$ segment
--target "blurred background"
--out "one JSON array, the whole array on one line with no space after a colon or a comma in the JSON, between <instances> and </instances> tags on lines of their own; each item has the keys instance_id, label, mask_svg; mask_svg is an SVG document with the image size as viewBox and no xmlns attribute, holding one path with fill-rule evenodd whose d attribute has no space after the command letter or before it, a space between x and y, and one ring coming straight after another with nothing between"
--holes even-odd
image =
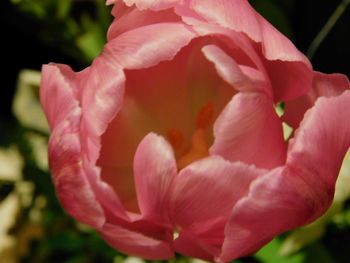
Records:
<instances>
[{"instance_id":1,"label":"blurred background","mask_svg":"<svg viewBox=\"0 0 350 263\"><path fill-rule=\"evenodd\" d=\"M47 163L47 143L49 131L38 100L38 93L41 65L52 62L69 64L77 71L89 65L94 57L98 55L105 41L105 35L112 18L110 14L110 7L105 6L104 0L0 0L1 51L2 66L0 96L0 263L28 262L39 263L88 263L145 262L139 259L125 256L109 247L88 227L78 223L65 214L57 201L50 179ZM310 45L336 9L343 2L340 0L250 0L256 9L281 31L289 37L302 52L308 53L315 69L326 73L339 72L350 76L350 8L345 10L330 32L316 49L310 50ZM234 261L254 263L348 263L350 256L350 159L348 156L342 169L333 206L321 219L311 225L282 235L274 240L254 256ZM189 258L179 257L169 262L195 262Z\"/></svg>"}]
</instances>

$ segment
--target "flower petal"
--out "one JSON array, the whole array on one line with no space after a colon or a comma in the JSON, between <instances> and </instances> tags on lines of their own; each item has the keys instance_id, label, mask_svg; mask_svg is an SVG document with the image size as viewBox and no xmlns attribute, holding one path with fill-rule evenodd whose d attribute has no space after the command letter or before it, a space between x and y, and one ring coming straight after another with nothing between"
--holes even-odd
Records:
<instances>
[{"instance_id":1,"label":"flower petal","mask_svg":"<svg viewBox=\"0 0 350 263\"><path fill-rule=\"evenodd\" d=\"M170 186L177 172L176 162L172 148L169 144L163 137L150 133L142 141L139 145L136 152L134 162L134 172L136 188L138 199L138 203L142 214L145 218L157 221L167 220L168 203L169 199L168 195Z\"/></svg>"},{"instance_id":2,"label":"flower petal","mask_svg":"<svg viewBox=\"0 0 350 263\"><path fill-rule=\"evenodd\" d=\"M123 33L139 27L158 23L167 22L180 22L180 17L176 15L172 9L163 10L163 11L141 10L135 7L127 7L122 0L115 3L113 8L112 13L115 19L111 25L108 30L108 41L110 41L118 36Z\"/></svg>"},{"instance_id":3,"label":"flower petal","mask_svg":"<svg viewBox=\"0 0 350 263\"><path fill-rule=\"evenodd\" d=\"M77 163L75 154L70 153L67 151L61 154L65 154L67 159L72 158L70 161L66 160L64 167L59 170L53 170L53 180L58 198L61 204L69 214L81 222L89 225L98 229L100 229L105 222L105 218L103 210L85 175L80 163ZM51 156L55 157L56 153L50 152ZM57 145L52 144L51 148L57 148ZM72 144L72 141L68 142ZM65 162L62 159L61 162Z\"/></svg>"},{"instance_id":4,"label":"flower petal","mask_svg":"<svg viewBox=\"0 0 350 263\"><path fill-rule=\"evenodd\" d=\"M311 221L321 215L329 206L333 198L335 183L343 158L350 145L350 123L348 122L350 109L350 91L346 91L337 97L319 99L314 106L306 115L289 146L287 164L283 167L277 168L266 175L256 180L252 185L248 196L239 201L233 209L229 222L226 228L226 238L220 258L225 261L252 253L266 243L276 235Z\"/></svg>"},{"instance_id":5,"label":"flower petal","mask_svg":"<svg viewBox=\"0 0 350 263\"><path fill-rule=\"evenodd\" d=\"M222 49L215 45L208 45L204 47L203 46L202 50L204 54L209 61L213 62L219 75L227 82L233 86L242 86L248 81L247 78L241 71L234 59L227 55Z\"/></svg>"},{"instance_id":6,"label":"flower petal","mask_svg":"<svg viewBox=\"0 0 350 263\"><path fill-rule=\"evenodd\" d=\"M288 167L277 168L253 182L248 196L240 200L233 209L225 230L225 239L219 261L225 262L254 253L259 248L270 241L274 236L282 232L308 222L317 210L318 197L312 188L322 187L322 184L317 185L317 180L314 185L309 185L294 171Z\"/></svg>"},{"instance_id":7,"label":"flower petal","mask_svg":"<svg viewBox=\"0 0 350 263\"><path fill-rule=\"evenodd\" d=\"M214 125L214 135L215 139L214 143L210 149L210 153L219 155L230 161L241 161L250 164L254 164L262 168L272 168L285 163L286 154L286 146L283 135L281 122L274 110L272 101L265 95L261 93L241 92L233 97L231 101L226 107L216 121Z\"/></svg>"},{"instance_id":8,"label":"flower petal","mask_svg":"<svg viewBox=\"0 0 350 263\"><path fill-rule=\"evenodd\" d=\"M302 53L297 50L290 40L277 31L274 27L255 11L246 0L235 0L231 1L225 0L219 0L215 1L207 0L192 0L190 6L195 11L209 22L218 24L225 28L231 29L235 31L244 33L255 42L262 42L263 46L263 53L268 60L299 61L301 61L310 67L310 63L306 57Z\"/></svg>"},{"instance_id":9,"label":"flower petal","mask_svg":"<svg viewBox=\"0 0 350 263\"><path fill-rule=\"evenodd\" d=\"M218 24L225 28L231 29L237 32L243 32L247 34L250 38L256 42L261 41L261 31L258 19L256 14L253 8L249 5L248 1L244 0L236 0L232 1L222 0L213 1L209 0L191 0L190 8L199 14L204 18L210 23Z\"/></svg>"},{"instance_id":10,"label":"flower petal","mask_svg":"<svg viewBox=\"0 0 350 263\"><path fill-rule=\"evenodd\" d=\"M265 59L265 63L272 87L273 87L274 99L275 102L286 101L291 100L304 95L312 88L312 78L313 74L312 70L308 68L306 64L299 62L287 62L278 60L276 61L266 61Z\"/></svg>"},{"instance_id":11,"label":"flower petal","mask_svg":"<svg viewBox=\"0 0 350 263\"><path fill-rule=\"evenodd\" d=\"M248 166L242 163L233 163L226 161L218 156L213 156L193 163L182 170L179 175L175 177L171 197L171 217L176 225L182 229L192 225L211 219L228 216L235 202L245 195L251 182L257 178L263 171L252 166Z\"/></svg>"},{"instance_id":12,"label":"flower petal","mask_svg":"<svg viewBox=\"0 0 350 263\"><path fill-rule=\"evenodd\" d=\"M294 100L286 102L285 112L282 119L294 128L298 127L306 111L313 106L316 100L321 97L331 97L340 95L345 90L350 88L350 83L346 76L339 74L325 74L318 72L314 72L313 84L313 88L304 96L298 98Z\"/></svg>"},{"instance_id":13,"label":"flower petal","mask_svg":"<svg viewBox=\"0 0 350 263\"><path fill-rule=\"evenodd\" d=\"M66 116L78 106L76 87L73 85L71 80L76 78L75 74L69 66L58 64L50 64L48 65L44 65L42 69L42 76L40 94L40 100L43 107L50 126L51 130L65 120Z\"/></svg>"},{"instance_id":14,"label":"flower petal","mask_svg":"<svg viewBox=\"0 0 350 263\"><path fill-rule=\"evenodd\" d=\"M148 236L134 230L131 230L123 226L120 226L116 224L106 224L101 232L105 240L112 246L121 251L129 255L133 255L149 259L168 259L174 257L174 252L172 246L170 242Z\"/></svg>"},{"instance_id":15,"label":"flower petal","mask_svg":"<svg viewBox=\"0 0 350 263\"><path fill-rule=\"evenodd\" d=\"M143 10L145 9L160 10L174 6L176 4L180 4L185 0L122 0L129 6L130 6L134 4L140 9Z\"/></svg>"},{"instance_id":16,"label":"flower petal","mask_svg":"<svg viewBox=\"0 0 350 263\"><path fill-rule=\"evenodd\" d=\"M295 137L291 140L289 145L287 162L304 171L313 174L320 180L328 183L331 188L333 188L341 166L344 157L350 145L350 125L349 121L350 115L350 90L347 90L337 97L321 98L317 100L314 107L306 113L303 120L295 133Z\"/></svg>"},{"instance_id":17,"label":"flower petal","mask_svg":"<svg viewBox=\"0 0 350 263\"><path fill-rule=\"evenodd\" d=\"M236 0L232 1L222 0L215 1L207 0L193 0L190 7L210 24L217 24L224 28L232 30L241 33L245 33L252 41L257 51L261 54L261 58L265 61L267 71L270 76L275 95L273 99L277 102L283 100L292 99L304 94L311 88L312 74L312 68L308 59L294 46L290 40L279 32L250 6L248 1L244 0ZM259 46L254 43L261 43Z\"/></svg>"},{"instance_id":18,"label":"flower petal","mask_svg":"<svg viewBox=\"0 0 350 263\"><path fill-rule=\"evenodd\" d=\"M81 89L85 89L81 93L82 106L84 113L84 121L86 122L90 129L94 129L93 132L100 136L104 132L110 122L115 116L122 106L124 93L125 77L121 68L115 65L110 64L107 58L102 55L93 61L93 64L88 68L88 72L86 73L86 77L81 84Z\"/></svg>"},{"instance_id":19,"label":"flower petal","mask_svg":"<svg viewBox=\"0 0 350 263\"><path fill-rule=\"evenodd\" d=\"M185 255L189 257L194 257L209 261L211 261L220 254L221 248L224 238L224 229L227 219L228 218L223 217L219 217L208 221L195 224L187 228L182 230L178 238L174 241L174 245L176 252Z\"/></svg>"},{"instance_id":20,"label":"flower petal","mask_svg":"<svg viewBox=\"0 0 350 263\"><path fill-rule=\"evenodd\" d=\"M170 60L178 53L180 49L188 44L196 35L188 29L181 23L157 23L159 24L148 25L123 33L106 44L104 51L105 56L127 69L136 69L147 68L155 65L164 60Z\"/></svg>"},{"instance_id":21,"label":"flower petal","mask_svg":"<svg viewBox=\"0 0 350 263\"><path fill-rule=\"evenodd\" d=\"M105 220L103 211L94 194L82 168L81 148L79 135L81 120L81 109L77 100L76 101L77 94L74 80L76 76L67 66L51 64L43 67L43 74L41 86L41 100L51 127L53 131L50 139L49 146L50 167L52 171L52 175L58 197L69 214L81 221L97 228L101 227Z\"/></svg>"}]
</instances>

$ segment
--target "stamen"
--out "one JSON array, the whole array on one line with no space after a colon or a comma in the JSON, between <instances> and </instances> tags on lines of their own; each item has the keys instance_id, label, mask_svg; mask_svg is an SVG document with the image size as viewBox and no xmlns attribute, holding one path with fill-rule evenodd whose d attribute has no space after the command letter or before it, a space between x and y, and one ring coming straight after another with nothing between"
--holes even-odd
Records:
<instances>
[{"instance_id":1,"label":"stamen","mask_svg":"<svg viewBox=\"0 0 350 263\"><path fill-rule=\"evenodd\" d=\"M214 111L214 105L212 101L210 101L202 107L199 111L196 116L195 124L197 129L207 129L210 125L213 119Z\"/></svg>"},{"instance_id":2,"label":"stamen","mask_svg":"<svg viewBox=\"0 0 350 263\"><path fill-rule=\"evenodd\" d=\"M175 152L176 153L178 154L182 149L182 148L184 141L184 137L183 133L179 130L175 128L172 128L167 131L166 136L169 142L173 148Z\"/></svg>"},{"instance_id":3,"label":"stamen","mask_svg":"<svg viewBox=\"0 0 350 263\"><path fill-rule=\"evenodd\" d=\"M180 158L178 159L177 164L179 170L183 169L185 167L191 163L200 159L207 157L209 154L206 136L205 132L203 129L199 128L193 134L190 148L188 152Z\"/></svg>"},{"instance_id":4,"label":"stamen","mask_svg":"<svg viewBox=\"0 0 350 263\"><path fill-rule=\"evenodd\" d=\"M210 101L202 107L199 111L196 116L195 123L196 128L192 136L192 139L188 150L185 149L185 141L183 133L179 129L173 128L169 129L166 134L167 139L173 148L176 156L178 169L180 170L193 162L206 157L209 156L207 137L206 131L208 131L213 120L214 114L214 105L212 101Z\"/></svg>"}]
</instances>

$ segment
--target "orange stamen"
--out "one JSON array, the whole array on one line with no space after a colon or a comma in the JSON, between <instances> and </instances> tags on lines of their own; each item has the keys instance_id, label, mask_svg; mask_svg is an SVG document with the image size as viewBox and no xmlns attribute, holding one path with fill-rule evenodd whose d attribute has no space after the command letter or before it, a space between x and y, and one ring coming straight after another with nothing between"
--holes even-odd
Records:
<instances>
[{"instance_id":1,"label":"orange stamen","mask_svg":"<svg viewBox=\"0 0 350 263\"><path fill-rule=\"evenodd\" d=\"M205 131L203 129L199 128L193 134L190 148L188 152L180 158L178 159L177 164L179 170L183 169L185 167L191 163L198 160L206 157L209 156L208 146L207 143Z\"/></svg>"},{"instance_id":2,"label":"orange stamen","mask_svg":"<svg viewBox=\"0 0 350 263\"><path fill-rule=\"evenodd\" d=\"M177 153L180 151L181 151L184 141L184 137L183 133L179 130L174 128L167 130L166 136L169 142L173 148L176 153Z\"/></svg>"},{"instance_id":3,"label":"orange stamen","mask_svg":"<svg viewBox=\"0 0 350 263\"><path fill-rule=\"evenodd\" d=\"M213 119L214 111L214 105L212 101L210 101L202 107L199 111L196 116L195 122L197 130L198 129L207 129L210 125Z\"/></svg>"},{"instance_id":4,"label":"orange stamen","mask_svg":"<svg viewBox=\"0 0 350 263\"><path fill-rule=\"evenodd\" d=\"M202 107L201 107L196 116L195 121L195 126L196 128L192 136L192 139L188 150L184 152L185 144L184 146L185 141L183 133L179 130L174 128L168 130L166 134L167 139L173 148L177 159L177 166L180 171L182 169L193 162L204 158L210 155L209 154L206 130L210 127L214 117L214 105L212 101L210 101Z\"/></svg>"}]
</instances>

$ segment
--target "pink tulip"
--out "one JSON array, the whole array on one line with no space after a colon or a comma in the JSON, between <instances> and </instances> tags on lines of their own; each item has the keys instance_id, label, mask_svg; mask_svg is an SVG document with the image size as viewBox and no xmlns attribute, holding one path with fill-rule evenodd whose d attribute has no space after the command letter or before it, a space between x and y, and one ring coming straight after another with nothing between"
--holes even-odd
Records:
<instances>
[{"instance_id":1,"label":"pink tulip","mask_svg":"<svg viewBox=\"0 0 350 263\"><path fill-rule=\"evenodd\" d=\"M44 65L41 89L41 100L52 131L49 146L50 166L58 197L66 211L78 220L95 228L110 245L125 253L151 259L171 259L176 252L189 256L217 262L225 262L253 253L280 233L310 222L323 214L332 202L335 183L343 158L350 144L350 91L348 78L339 74L327 75L313 71L309 60L286 38L253 9L246 0L108 0L114 4L113 14L116 18L109 29L108 40L101 55L95 59L91 66L80 72L75 72L68 66L56 64ZM287 122L294 130L292 136L285 141L281 122ZM280 118L275 111L275 104L284 101L286 106L284 115Z\"/></svg>"}]
</instances>

